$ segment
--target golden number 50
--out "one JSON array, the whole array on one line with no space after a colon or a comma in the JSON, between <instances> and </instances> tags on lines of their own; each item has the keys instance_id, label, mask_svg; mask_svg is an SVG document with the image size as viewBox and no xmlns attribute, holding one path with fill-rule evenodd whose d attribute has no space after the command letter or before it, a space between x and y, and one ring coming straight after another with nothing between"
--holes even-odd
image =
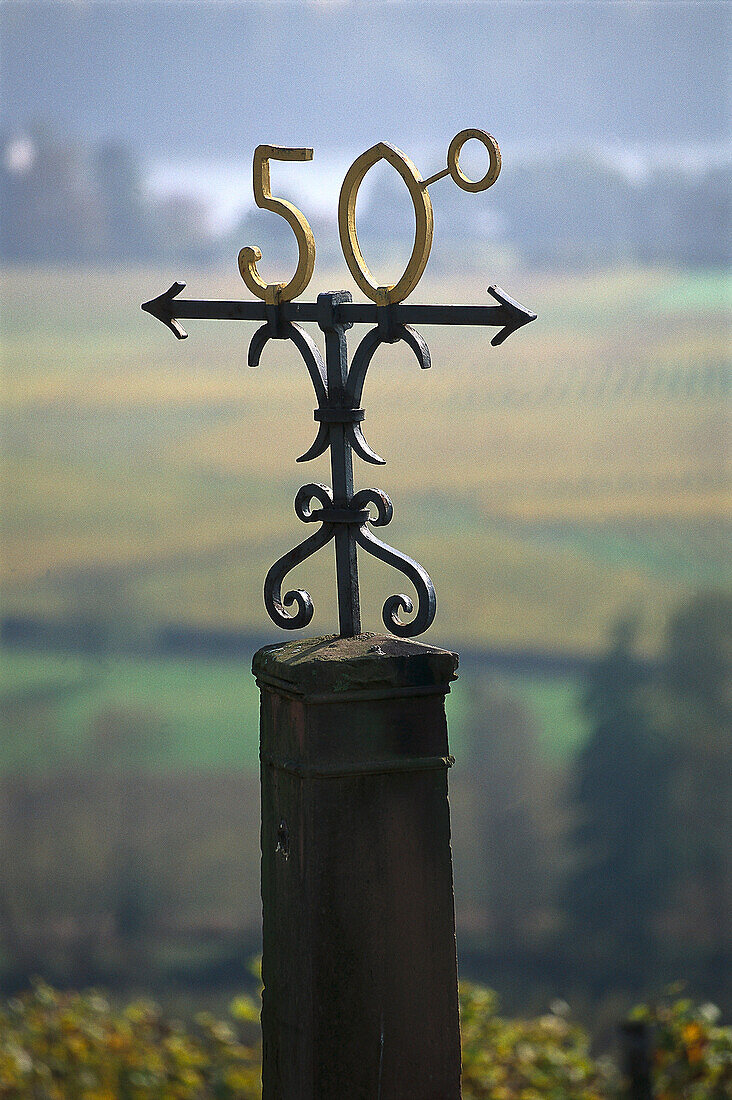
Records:
<instances>
[{"instance_id":1,"label":"golden number 50","mask_svg":"<svg viewBox=\"0 0 732 1100\"><path fill-rule=\"evenodd\" d=\"M345 176L339 198L338 219L340 239L344 257L354 279L364 294L379 305L393 304L404 300L415 288L425 269L432 245L433 229L433 211L427 187L448 174L458 186L469 192L479 192L493 185L500 173L501 159L498 144L490 134L478 129L465 129L455 136L449 146L446 168L424 181L413 163L402 151L387 143L379 143L357 157ZM382 159L393 166L405 182L415 209L415 237L411 256L403 273L395 284L382 286L376 284L359 246L355 222L355 213L358 190L367 172ZM284 216L295 232L299 248L299 263L295 274L288 284L265 284L257 274L256 263L261 257L261 251L255 247L243 248L239 255L239 268L245 283L255 295L270 303L291 300L303 292L310 280L314 269L315 245L311 228L301 212L290 203L270 196L269 159L292 160L311 160L313 149L294 149L262 145L255 150L253 172L256 205ZM459 158L464 145L471 137L479 140L489 152L489 169L481 179L472 182L460 169Z\"/></svg>"}]
</instances>

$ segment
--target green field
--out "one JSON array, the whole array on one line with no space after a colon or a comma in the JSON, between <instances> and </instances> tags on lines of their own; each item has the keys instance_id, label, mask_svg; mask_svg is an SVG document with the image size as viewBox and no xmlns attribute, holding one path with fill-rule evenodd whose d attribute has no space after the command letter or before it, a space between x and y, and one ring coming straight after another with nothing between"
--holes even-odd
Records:
<instances>
[{"instance_id":1,"label":"green field","mask_svg":"<svg viewBox=\"0 0 732 1100\"><path fill-rule=\"evenodd\" d=\"M258 766L258 690L244 662L133 658L118 656L105 660L56 654L39 654L0 650L3 668L0 677L0 700L7 713L13 700L16 713L26 716L7 725L17 735L0 738L0 768L26 771L49 764L49 756L42 752L36 739L24 735L29 713L45 712L52 736L50 763L81 760L89 750L90 733L109 716L125 714L129 725L139 724L146 735L139 762L149 769L226 768ZM102 741L96 746L101 755L105 749Z\"/></svg>"},{"instance_id":2,"label":"green field","mask_svg":"<svg viewBox=\"0 0 732 1100\"><path fill-rule=\"evenodd\" d=\"M633 269L576 276L515 271L494 274L512 294L538 312L539 320L494 350L483 332L424 330L432 352L433 370L421 373L404 346L383 347L374 362L364 395L367 439L389 462L379 470L356 463L357 484L382 486L393 498L396 518L382 536L423 563L438 586L438 616L424 640L452 648L535 648L552 652L596 652L617 614L632 609L642 614L641 647L652 654L668 614L690 592L729 581L728 393L729 287L721 275ZM324 457L304 468L294 462L313 439L312 392L296 353L285 345L270 345L257 372L245 367L249 324L190 322L190 340L180 343L138 307L186 272L35 270L5 272L2 278L2 513L0 577L4 615L83 617L111 626L110 652L127 648L168 622L277 635L262 606L261 583L270 563L306 535L292 511L292 497L303 480L330 480ZM244 664L113 658L100 662L5 653L4 695L67 684L54 710L60 745L72 743L98 714L118 706L146 709L173 732L175 761L201 764L255 761L256 699ZM570 746L582 737L574 684L519 680L510 685L526 702L546 746ZM317 605L312 631L334 629L333 569L328 550L292 574L293 585L309 588ZM383 566L368 559L362 563L364 629L379 630L381 602L402 584ZM244 289L235 272L192 272L185 294L198 297L241 297ZM414 295L417 300L485 301L484 286L431 281ZM315 285L350 285L344 272L316 277ZM452 722L459 742L459 690ZM18 746L2 750L7 766Z\"/></svg>"},{"instance_id":3,"label":"green field","mask_svg":"<svg viewBox=\"0 0 732 1100\"><path fill-rule=\"evenodd\" d=\"M25 773L88 761L91 753L97 763L119 747L105 744L103 732L111 718L123 716L128 727L142 732L138 757L125 761L155 770L258 768L258 691L245 661L116 657L104 659L54 653L32 653L0 648L0 771ZM548 758L561 759L583 739L585 727L577 706L578 684L573 679L501 675L490 677L491 688L516 697L521 703ZM466 671L447 700L451 750L460 758L465 722L470 720L470 686L475 683L475 670Z\"/></svg>"}]
</instances>

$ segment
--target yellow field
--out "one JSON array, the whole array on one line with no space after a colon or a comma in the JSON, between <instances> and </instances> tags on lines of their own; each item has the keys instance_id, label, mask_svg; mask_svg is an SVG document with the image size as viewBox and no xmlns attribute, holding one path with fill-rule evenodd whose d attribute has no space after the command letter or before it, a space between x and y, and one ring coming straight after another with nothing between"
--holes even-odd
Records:
<instances>
[{"instance_id":1,"label":"yellow field","mask_svg":"<svg viewBox=\"0 0 732 1100\"><path fill-rule=\"evenodd\" d=\"M426 640L453 646L535 646L555 650L595 649L618 612L639 608L645 617L644 643L652 649L667 612L690 590L726 582L729 504L726 385L729 313L722 279L657 271L623 271L571 278L515 272L500 278L508 292L538 312L540 319L495 350L487 332L426 330L434 367L423 373L402 345L379 349L364 391L365 435L389 465L373 469L356 460L357 485L377 485L392 495L396 519L381 536L422 562L438 587L438 617ZM161 291L180 273L34 271L5 273L2 284L3 392L3 508L2 577L6 614L93 613L140 625L175 621L273 632L261 601L261 583L271 561L310 533L292 513L292 496L304 481L330 481L326 458L299 467L294 460L314 438L313 393L297 353L285 344L269 345L257 372L246 368L246 347L254 327L245 323L189 322L190 339L180 344L138 306ZM316 600L315 632L334 629L330 548L292 575ZM379 629L381 602L403 585L386 566L363 562L364 628ZM246 293L235 272L192 275L184 296L239 297ZM415 300L486 302L483 286L431 283L417 291ZM315 279L314 285L350 285L344 272Z\"/></svg>"}]
</instances>

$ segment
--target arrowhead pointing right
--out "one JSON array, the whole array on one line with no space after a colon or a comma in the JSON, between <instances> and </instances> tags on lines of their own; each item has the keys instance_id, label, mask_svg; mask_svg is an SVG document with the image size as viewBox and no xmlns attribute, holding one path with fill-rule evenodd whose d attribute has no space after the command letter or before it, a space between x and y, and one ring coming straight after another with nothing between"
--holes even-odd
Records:
<instances>
[{"instance_id":1,"label":"arrowhead pointing right","mask_svg":"<svg viewBox=\"0 0 732 1100\"><path fill-rule=\"evenodd\" d=\"M141 309L149 313L168 327L178 339L185 339L188 335L174 316L175 305L173 299L182 292L186 284L174 282L167 291L155 298L141 305Z\"/></svg>"},{"instance_id":2,"label":"arrowhead pointing right","mask_svg":"<svg viewBox=\"0 0 732 1100\"><path fill-rule=\"evenodd\" d=\"M504 342L508 337L519 328L537 319L537 314L523 306L508 295L498 285L493 285L488 288L488 292L503 306L507 314L507 320L505 326L495 335L491 341L492 346L497 346Z\"/></svg>"}]
</instances>

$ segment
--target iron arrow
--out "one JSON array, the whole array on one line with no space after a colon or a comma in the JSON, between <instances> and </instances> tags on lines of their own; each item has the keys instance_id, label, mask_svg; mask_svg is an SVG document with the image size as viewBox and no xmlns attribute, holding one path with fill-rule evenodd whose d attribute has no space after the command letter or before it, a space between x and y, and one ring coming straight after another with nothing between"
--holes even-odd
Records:
<instances>
[{"instance_id":1,"label":"iron arrow","mask_svg":"<svg viewBox=\"0 0 732 1100\"><path fill-rule=\"evenodd\" d=\"M415 325L425 324L456 325L479 325L501 328L491 341L492 346L497 346L505 341L513 332L536 319L537 314L523 306L512 298L496 285L488 287L488 293L500 304L496 306L415 305L398 304L392 307L394 322ZM377 319L375 312L367 319ZM340 307L346 311L352 307Z\"/></svg>"},{"instance_id":2,"label":"iron arrow","mask_svg":"<svg viewBox=\"0 0 732 1100\"><path fill-rule=\"evenodd\" d=\"M265 303L261 301L246 302L241 301L181 299L177 296L185 289L185 283L174 282L168 290L154 299L142 304L141 308L155 317L168 327L178 339L185 339L189 335L178 322L178 318L193 319L225 319L263 321L267 319Z\"/></svg>"},{"instance_id":3,"label":"iron arrow","mask_svg":"<svg viewBox=\"0 0 732 1100\"><path fill-rule=\"evenodd\" d=\"M421 305L400 303L386 307L378 307L372 303L342 302L335 307L338 321L347 325L358 323L377 324L381 309L388 309L393 324L477 325L497 327L501 330L490 340L493 347L501 344L517 329L535 320L537 315L513 299L498 286L492 285L487 292L500 304L493 306ZM315 303L292 301L283 303L276 308L259 301L181 299L177 296L186 288L184 283L176 282L165 292L140 307L165 324L178 339L186 339L188 334L179 323L179 319L217 319L263 321L270 319L270 312L279 309L282 320L294 322L319 322L319 306Z\"/></svg>"}]
</instances>

